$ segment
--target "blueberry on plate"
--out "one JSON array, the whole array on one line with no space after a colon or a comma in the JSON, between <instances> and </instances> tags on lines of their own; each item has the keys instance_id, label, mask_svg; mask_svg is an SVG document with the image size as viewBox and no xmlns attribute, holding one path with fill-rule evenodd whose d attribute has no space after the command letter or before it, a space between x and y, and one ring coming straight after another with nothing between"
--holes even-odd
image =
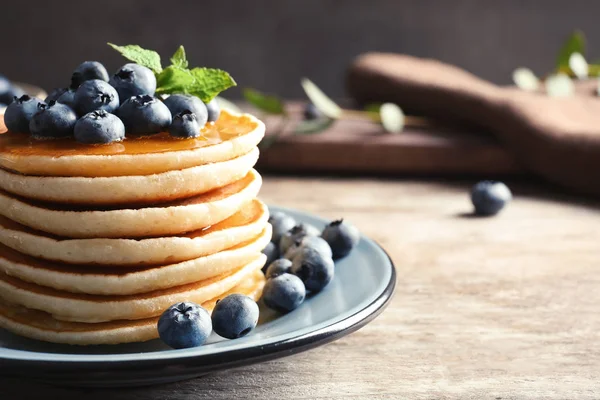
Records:
<instances>
[{"instance_id":1,"label":"blueberry on plate","mask_svg":"<svg viewBox=\"0 0 600 400\"><path fill-rule=\"evenodd\" d=\"M160 317L157 325L159 336L164 343L173 348L178 349L196 347L204 344L211 333L212 329L212 324L210 315L208 311L195 303L189 302L181 302L173 305L166 310Z\"/></svg>"},{"instance_id":2,"label":"blueberry on plate","mask_svg":"<svg viewBox=\"0 0 600 400\"><path fill-rule=\"evenodd\" d=\"M471 195L471 200L474 206L475 214L483 216L491 216L496 214L501 211L512 198L512 194L509 188L504 183L495 181L481 181L472 188Z\"/></svg>"},{"instance_id":3,"label":"blueberry on plate","mask_svg":"<svg viewBox=\"0 0 600 400\"><path fill-rule=\"evenodd\" d=\"M324 255L320 252L310 247L305 247L300 249L292 261L291 273L299 277L302 281L308 291L315 293L320 291L330 283L334 276L334 263L332 259Z\"/></svg>"},{"instance_id":4,"label":"blueberry on plate","mask_svg":"<svg viewBox=\"0 0 600 400\"><path fill-rule=\"evenodd\" d=\"M360 233L356 228L340 219L332 222L326 226L321 235L321 236L329 245L333 254L333 259L338 259L347 256L358 243L360 239Z\"/></svg>"},{"instance_id":5,"label":"blueberry on plate","mask_svg":"<svg viewBox=\"0 0 600 400\"><path fill-rule=\"evenodd\" d=\"M149 95L140 95L129 98L122 104L117 113L123 122L127 133L140 134L153 134L162 132L167 130L172 121L171 113L165 104L159 100Z\"/></svg>"},{"instance_id":6,"label":"blueberry on plate","mask_svg":"<svg viewBox=\"0 0 600 400\"><path fill-rule=\"evenodd\" d=\"M304 224L297 224L287 231L282 235L279 241L279 248L280 254L285 255L289 248L296 244L299 245L300 240L307 235Z\"/></svg>"},{"instance_id":7,"label":"blueberry on plate","mask_svg":"<svg viewBox=\"0 0 600 400\"><path fill-rule=\"evenodd\" d=\"M188 110L195 114L198 125L202 127L206 124L208 116L208 112L206 107L202 101L198 97L189 95L179 94L174 94L165 99L164 103L168 108L173 116L187 110Z\"/></svg>"},{"instance_id":8,"label":"blueberry on plate","mask_svg":"<svg viewBox=\"0 0 600 400\"><path fill-rule=\"evenodd\" d=\"M119 96L116 90L106 82L98 79L84 81L75 92L75 109L79 115L84 115L96 110L103 110L111 113L118 109L119 105Z\"/></svg>"},{"instance_id":9,"label":"blueberry on plate","mask_svg":"<svg viewBox=\"0 0 600 400\"><path fill-rule=\"evenodd\" d=\"M269 222L272 226L273 230L272 237L272 241L278 245L283 234L291 229L296 225L296 221L290 216L282 212L276 211L270 213Z\"/></svg>"},{"instance_id":10,"label":"blueberry on plate","mask_svg":"<svg viewBox=\"0 0 600 400\"><path fill-rule=\"evenodd\" d=\"M329 245L325 240L320 237L307 235L297 241L287 249L284 258L291 260L295 257L302 248L309 247L321 253L324 257L332 258L332 251Z\"/></svg>"},{"instance_id":11,"label":"blueberry on plate","mask_svg":"<svg viewBox=\"0 0 600 400\"><path fill-rule=\"evenodd\" d=\"M303 115L305 120L315 120L324 117L323 113L312 103L310 103L310 102L306 104Z\"/></svg>"},{"instance_id":12,"label":"blueberry on plate","mask_svg":"<svg viewBox=\"0 0 600 400\"><path fill-rule=\"evenodd\" d=\"M284 273L266 281L263 291L262 298L266 306L274 310L284 313L290 312L302 304L306 296L306 289L301 279L294 275L288 273Z\"/></svg>"},{"instance_id":13,"label":"blueberry on plate","mask_svg":"<svg viewBox=\"0 0 600 400\"><path fill-rule=\"evenodd\" d=\"M8 89L8 90L3 93L0 93L0 103L3 103L9 105L13 102L15 98L19 98L24 95L25 95L25 92L20 88L16 86L11 84L11 85Z\"/></svg>"},{"instance_id":14,"label":"blueberry on plate","mask_svg":"<svg viewBox=\"0 0 600 400\"><path fill-rule=\"evenodd\" d=\"M85 61L76 68L73 73L71 79L71 87L75 89L79 87L84 81L93 80L101 80L107 82L109 81L109 76L107 71L105 67L100 63L96 61Z\"/></svg>"},{"instance_id":15,"label":"blueberry on plate","mask_svg":"<svg viewBox=\"0 0 600 400\"><path fill-rule=\"evenodd\" d=\"M31 97L27 95L23 95L8 106L4 115L4 122L8 130L12 132L25 133L30 133L29 124L31 119L38 110L38 106L41 102L39 99Z\"/></svg>"},{"instance_id":16,"label":"blueberry on plate","mask_svg":"<svg viewBox=\"0 0 600 400\"><path fill-rule=\"evenodd\" d=\"M41 138L55 138L68 137L73 135L74 127L77 121L77 117L74 111L69 107L63 104L50 101L50 103L39 103L37 112L31 118L29 126L30 132L34 137Z\"/></svg>"},{"instance_id":17,"label":"blueberry on plate","mask_svg":"<svg viewBox=\"0 0 600 400\"><path fill-rule=\"evenodd\" d=\"M75 110L75 90L71 89L68 89L60 95L56 101L58 103L64 104ZM51 100L47 102L49 104Z\"/></svg>"},{"instance_id":18,"label":"blueberry on plate","mask_svg":"<svg viewBox=\"0 0 600 400\"><path fill-rule=\"evenodd\" d=\"M125 136L125 128L123 122L116 116L103 110L96 110L85 115L79 119L75 125L74 132L75 139L79 142L87 144L105 144L123 140Z\"/></svg>"},{"instance_id":19,"label":"blueberry on plate","mask_svg":"<svg viewBox=\"0 0 600 400\"><path fill-rule=\"evenodd\" d=\"M212 313L212 324L214 332L223 337L230 339L235 339L246 335L256 327L259 316L259 308L256 302L250 297L240 294L231 294L218 301Z\"/></svg>"},{"instance_id":20,"label":"blueberry on plate","mask_svg":"<svg viewBox=\"0 0 600 400\"><path fill-rule=\"evenodd\" d=\"M262 250L262 253L266 255L267 259L265 265L262 270L266 272L268 266L274 261L279 258L279 252L278 247L275 243L271 242L269 242L266 247Z\"/></svg>"},{"instance_id":21,"label":"blueberry on plate","mask_svg":"<svg viewBox=\"0 0 600 400\"><path fill-rule=\"evenodd\" d=\"M268 267L265 275L267 279L273 278L280 275L284 273L289 273L292 266L292 262L289 259L281 258L272 262Z\"/></svg>"},{"instance_id":22,"label":"blueberry on plate","mask_svg":"<svg viewBox=\"0 0 600 400\"><path fill-rule=\"evenodd\" d=\"M69 88L54 88L50 93L44 100L45 103L49 103L51 101L58 101L58 100L65 92L69 91Z\"/></svg>"},{"instance_id":23,"label":"blueberry on plate","mask_svg":"<svg viewBox=\"0 0 600 400\"><path fill-rule=\"evenodd\" d=\"M153 96L156 90L157 83L153 72L148 68L135 63L128 63L121 67L113 76L110 80L110 84L117 90L121 103L123 103L133 96L142 95L146 95Z\"/></svg>"},{"instance_id":24,"label":"blueberry on plate","mask_svg":"<svg viewBox=\"0 0 600 400\"><path fill-rule=\"evenodd\" d=\"M169 128L169 132L171 136L179 138L195 138L200 136L200 132L201 128L196 117L196 114L189 110L186 110L174 115L171 124Z\"/></svg>"},{"instance_id":25,"label":"blueberry on plate","mask_svg":"<svg viewBox=\"0 0 600 400\"><path fill-rule=\"evenodd\" d=\"M208 114L208 120L209 122L213 122L217 121L220 115L221 110L217 99L216 97L207 103L206 102L206 107Z\"/></svg>"}]
</instances>

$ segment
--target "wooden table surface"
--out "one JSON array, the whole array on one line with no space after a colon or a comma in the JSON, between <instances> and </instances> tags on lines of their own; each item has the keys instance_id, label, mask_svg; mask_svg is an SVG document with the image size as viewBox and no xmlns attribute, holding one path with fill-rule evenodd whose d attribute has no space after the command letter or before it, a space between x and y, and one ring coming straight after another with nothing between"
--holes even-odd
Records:
<instances>
[{"instance_id":1,"label":"wooden table surface","mask_svg":"<svg viewBox=\"0 0 600 400\"><path fill-rule=\"evenodd\" d=\"M600 399L600 214L597 203L584 201L529 184L511 184L516 200L497 218L473 218L466 215L471 209L467 193L472 182L450 182L393 180L267 177L261 197L271 203L298 208L331 218L344 216L386 248L397 266L398 280L396 295L387 310L373 322L354 334L322 347L294 356L184 382L147 388L104 390L54 388L24 380L0 379L0 399L104 399L152 400L157 399L322 399L337 398L360 399Z\"/></svg>"}]
</instances>

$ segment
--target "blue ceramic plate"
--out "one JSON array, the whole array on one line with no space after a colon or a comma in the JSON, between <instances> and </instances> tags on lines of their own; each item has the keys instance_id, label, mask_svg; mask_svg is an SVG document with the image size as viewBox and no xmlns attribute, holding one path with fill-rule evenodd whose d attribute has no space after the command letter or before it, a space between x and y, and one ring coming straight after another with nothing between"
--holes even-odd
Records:
<instances>
[{"instance_id":1,"label":"blue ceramic plate","mask_svg":"<svg viewBox=\"0 0 600 400\"><path fill-rule=\"evenodd\" d=\"M395 287L395 270L387 254L372 240L362 236L359 244L348 257L337 262L334 280L324 291L308 299L297 309L287 315L277 315L261 305L261 320L258 327L249 335L240 339L230 341L214 337L202 347L178 350L169 349L158 340L142 343L112 346L83 347L52 344L21 338L0 329L0 374L47 381L57 384L79 386L129 386L153 384L181 380L220 370L286 356L316 347L344 336L360 328L377 316L389 302ZM325 224L325 220L299 211L274 208L289 213L299 221L314 224L321 229Z\"/></svg>"}]
</instances>

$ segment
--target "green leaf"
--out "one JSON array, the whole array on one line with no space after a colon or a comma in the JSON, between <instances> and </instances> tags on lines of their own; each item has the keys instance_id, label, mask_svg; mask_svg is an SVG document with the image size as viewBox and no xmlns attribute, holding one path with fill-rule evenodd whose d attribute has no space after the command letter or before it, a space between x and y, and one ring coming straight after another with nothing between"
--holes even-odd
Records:
<instances>
[{"instance_id":1,"label":"green leaf","mask_svg":"<svg viewBox=\"0 0 600 400\"><path fill-rule=\"evenodd\" d=\"M162 94L189 93L188 88L194 84L195 80L189 70L174 66L169 66L157 75L157 85L156 94Z\"/></svg>"},{"instance_id":2,"label":"green leaf","mask_svg":"<svg viewBox=\"0 0 600 400\"><path fill-rule=\"evenodd\" d=\"M186 55L185 50L183 46L180 46L173 55L170 60L172 65L182 68L188 68L188 62L186 58Z\"/></svg>"},{"instance_id":3,"label":"green leaf","mask_svg":"<svg viewBox=\"0 0 600 400\"><path fill-rule=\"evenodd\" d=\"M162 70L160 56L157 52L144 49L137 45L132 45L120 46L110 43L107 44L116 50L127 59L150 69L156 74L160 73Z\"/></svg>"},{"instance_id":4,"label":"green leaf","mask_svg":"<svg viewBox=\"0 0 600 400\"><path fill-rule=\"evenodd\" d=\"M557 58L556 65L557 70L569 67L569 59L572 53L577 52L585 56L585 51L586 43L584 34L580 31L575 31L569 36L563 45L560 50Z\"/></svg>"},{"instance_id":5,"label":"green leaf","mask_svg":"<svg viewBox=\"0 0 600 400\"><path fill-rule=\"evenodd\" d=\"M319 110L328 117L336 119L342 116L343 111L338 105L316 86L313 82L306 78L302 78L301 84L306 94L311 101L315 106Z\"/></svg>"},{"instance_id":6,"label":"green leaf","mask_svg":"<svg viewBox=\"0 0 600 400\"><path fill-rule=\"evenodd\" d=\"M270 114L283 115L285 114L285 109L283 101L277 97L273 95L268 95L260 92L254 89L249 88L245 88L242 93L245 99L252 105L260 110Z\"/></svg>"},{"instance_id":7,"label":"green leaf","mask_svg":"<svg viewBox=\"0 0 600 400\"><path fill-rule=\"evenodd\" d=\"M294 134L301 134L299 135L308 134L313 134L322 132L329 128L336 120L329 118L322 118L320 119L303 121L296 125L294 129Z\"/></svg>"},{"instance_id":8,"label":"green leaf","mask_svg":"<svg viewBox=\"0 0 600 400\"><path fill-rule=\"evenodd\" d=\"M193 84L188 87L188 93L199 97L203 102L207 103L220 93L227 89L236 85L236 83L229 73L219 69L207 68L195 68L189 71L194 78Z\"/></svg>"},{"instance_id":9,"label":"green leaf","mask_svg":"<svg viewBox=\"0 0 600 400\"><path fill-rule=\"evenodd\" d=\"M403 112L400 107L395 104L391 103L385 103L380 107L380 112L381 122L385 130L391 133L398 133L402 131L404 127L405 117Z\"/></svg>"}]
</instances>

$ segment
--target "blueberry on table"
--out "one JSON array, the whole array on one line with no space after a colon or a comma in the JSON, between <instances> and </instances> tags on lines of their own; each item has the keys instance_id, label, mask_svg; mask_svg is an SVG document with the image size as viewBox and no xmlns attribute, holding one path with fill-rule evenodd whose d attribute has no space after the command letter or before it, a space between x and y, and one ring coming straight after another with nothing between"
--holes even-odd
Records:
<instances>
[{"instance_id":1,"label":"blueberry on table","mask_svg":"<svg viewBox=\"0 0 600 400\"><path fill-rule=\"evenodd\" d=\"M105 67L100 63L96 61L85 61L76 68L73 73L71 79L71 87L75 89L79 87L84 81L93 80L101 80L107 82L109 81L109 76L107 71Z\"/></svg>"},{"instance_id":2,"label":"blueberry on table","mask_svg":"<svg viewBox=\"0 0 600 400\"><path fill-rule=\"evenodd\" d=\"M172 122L169 128L169 132L171 136L181 138L194 138L200 136L200 132L201 128L196 117L196 114L189 110L185 110L173 116Z\"/></svg>"},{"instance_id":3,"label":"blueberry on table","mask_svg":"<svg viewBox=\"0 0 600 400\"><path fill-rule=\"evenodd\" d=\"M311 104L310 102L306 104L304 111L304 116L305 120L313 120L317 119L322 118L324 117L323 113L312 103Z\"/></svg>"},{"instance_id":4,"label":"blueberry on table","mask_svg":"<svg viewBox=\"0 0 600 400\"><path fill-rule=\"evenodd\" d=\"M242 337L246 335L256 327L259 316L259 308L256 302L250 297L240 294L231 294L218 301L212 313L212 324L214 332L223 337L230 339L234 339Z\"/></svg>"},{"instance_id":5,"label":"blueberry on table","mask_svg":"<svg viewBox=\"0 0 600 400\"><path fill-rule=\"evenodd\" d=\"M287 250L284 256L287 259L293 259L298 253L302 248L308 247L313 249L321 253L324 257L332 258L333 253L329 245L323 238L316 236L307 235L297 241L291 246Z\"/></svg>"},{"instance_id":6,"label":"blueberry on table","mask_svg":"<svg viewBox=\"0 0 600 400\"><path fill-rule=\"evenodd\" d=\"M209 122L213 122L217 121L220 115L221 110L218 102L216 97L207 103L206 102L206 107L208 114L208 120Z\"/></svg>"},{"instance_id":7,"label":"blueberry on table","mask_svg":"<svg viewBox=\"0 0 600 400\"><path fill-rule=\"evenodd\" d=\"M146 95L153 96L156 90L157 83L153 72L148 68L135 63L127 63L117 71L110 80L109 83L115 88L118 93L121 103L123 103L133 96L142 95Z\"/></svg>"},{"instance_id":8,"label":"blueberry on table","mask_svg":"<svg viewBox=\"0 0 600 400\"><path fill-rule=\"evenodd\" d=\"M211 333L212 329L212 324L210 315L208 311L195 303L189 302L180 302L169 307L160 317L157 326L159 336L164 343L173 348L178 349L196 347L204 344Z\"/></svg>"},{"instance_id":9,"label":"blueberry on table","mask_svg":"<svg viewBox=\"0 0 600 400\"><path fill-rule=\"evenodd\" d=\"M74 132L75 139L79 142L87 144L105 144L123 140L125 136L125 128L123 122L116 116L103 110L95 110L79 119L75 125Z\"/></svg>"},{"instance_id":10,"label":"blueberry on table","mask_svg":"<svg viewBox=\"0 0 600 400\"><path fill-rule=\"evenodd\" d=\"M171 124L172 120L171 113L165 104L159 100L149 95L139 95L130 98L124 102L118 110L117 114L124 123L127 133L140 134L154 134L166 131Z\"/></svg>"},{"instance_id":11,"label":"blueberry on table","mask_svg":"<svg viewBox=\"0 0 600 400\"><path fill-rule=\"evenodd\" d=\"M267 259L265 265L262 270L266 272L268 266L274 261L279 258L279 252L278 247L275 243L271 242L269 242L266 247L262 250L262 253L266 255Z\"/></svg>"},{"instance_id":12,"label":"blueberry on table","mask_svg":"<svg viewBox=\"0 0 600 400\"><path fill-rule=\"evenodd\" d=\"M292 263L289 259L281 258L272 262L268 267L265 275L267 279L271 279L284 273L289 273L292 267Z\"/></svg>"},{"instance_id":13,"label":"blueberry on table","mask_svg":"<svg viewBox=\"0 0 600 400\"><path fill-rule=\"evenodd\" d=\"M30 133L29 124L32 117L38 110L38 106L41 102L39 99L31 97L27 95L23 95L9 105L5 111L4 118L4 122L8 130L12 132L25 133Z\"/></svg>"},{"instance_id":14,"label":"blueberry on table","mask_svg":"<svg viewBox=\"0 0 600 400\"><path fill-rule=\"evenodd\" d=\"M44 100L45 103L49 103L51 101L58 101L58 100L62 95L68 91L69 91L69 88L54 88L50 93ZM74 91L73 94L74 96Z\"/></svg>"},{"instance_id":15,"label":"blueberry on table","mask_svg":"<svg viewBox=\"0 0 600 400\"><path fill-rule=\"evenodd\" d=\"M273 230L272 237L272 241L278 245L282 236L296 225L295 219L288 215L282 212L275 211L270 213L269 222L272 226Z\"/></svg>"},{"instance_id":16,"label":"blueberry on table","mask_svg":"<svg viewBox=\"0 0 600 400\"><path fill-rule=\"evenodd\" d=\"M68 106L74 110L75 110L75 90L69 89L68 89L60 95L56 101L58 103L60 103ZM50 103L51 100L46 103Z\"/></svg>"},{"instance_id":17,"label":"blueberry on table","mask_svg":"<svg viewBox=\"0 0 600 400\"><path fill-rule=\"evenodd\" d=\"M298 252L292 261L291 273L299 277L305 285L306 290L315 293L320 291L330 283L334 276L334 263L332 259L327 257L317 250L308 247L304 247Z\"/></svg>"},{"instance_id":18,"label":"blueberry on table","mask_svg":"<svg viewBox=\"0 0 600 400\"><path fill-rule=\"evenodd\" d=\"M306 289L301 279L294 275L288 273L284 273L266 281L263 291L262 298L266 306L274 310L284 313L290 312L302 304L306 296Z\"/></svg>"},{"instance_id":19,"label":"blueberry on table","mask_svg":"<svg viewBox=\"0 0 600 400\"><path fill-rule=\"evenodd\" d=\"M178 94L174 94L165 99L164 103L168 108L173 116L188 110L195 114L198 125L202 127L206 124L208 117L208 112L206 107L202 101L198 97L189 95Z\"/></svg>"},{"instance_id":20,"label":"blueberry on table","mask_svg":"<svg viewBox=\"0 0 600 400\"><path fill-rule=\"evenodd\" d=\"M490 181L481 181L472 188L471 195L471 200L474 206L475 214L483 216L491 216L496 214L501 211L512 198L512 194L509 188L502 182Z\"/></svg>"},{"instance_id":21,"label":"blueberry on table","mask_svg":"<svg viewBox=\"0 0 600 400\"><path fill-rule=\"evenodd\" d=\"M29 126L30 132L34 137L41 138L54 138L69 137L73 135L74 128L77 121L77 117L74 111L66 105L50 101L48 104L42 103L38 103L38 110L31 119Z\"/></svg>"},{"instance_id":22,"label":"blueberry on table","mask_svg":"<svg viewBox=\"0 0 600 400\"><path fill-rule=\"evenodd\" d=\"M353 226L340 219L332 222L326 226L321 235L321 236L329 245L333 254L333 259L338 259L347 256L358 243L360 239L359 231Z\"/></svg>"},{"instance_id":23,"label":"blueberry on table","mask_svg":"<svg viewBox=\"0 0 600 400\"><path fill-rule=\"evenodd\" d=\"M118 109L119 105L119 97L115 89L105 81L96 79L83 82L76 91L74 96L75 106L75 111L81 116L96 110L103 110L111 113Z\"/></svg>"}]
</instances>

